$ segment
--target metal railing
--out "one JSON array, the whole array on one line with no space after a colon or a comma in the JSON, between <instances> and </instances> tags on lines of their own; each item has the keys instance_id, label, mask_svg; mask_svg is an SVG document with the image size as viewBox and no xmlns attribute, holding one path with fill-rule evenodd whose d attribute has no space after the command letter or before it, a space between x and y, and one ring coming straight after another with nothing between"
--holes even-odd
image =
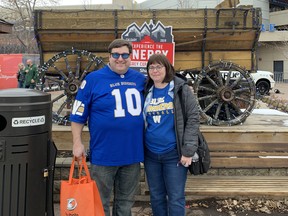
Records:
<instances>
[{"instance_id":1,"label":"metal railing","mask_svg":"<svg viewBox=\"0 0 288 216\"><path fill-rule=\"evenodd\" d=\"M276 83L288 83L288 79L286 78L285 80L284 75L284 74L285 73L281 72L274 71L274 79Z\"/></svg>"}]
</instances>

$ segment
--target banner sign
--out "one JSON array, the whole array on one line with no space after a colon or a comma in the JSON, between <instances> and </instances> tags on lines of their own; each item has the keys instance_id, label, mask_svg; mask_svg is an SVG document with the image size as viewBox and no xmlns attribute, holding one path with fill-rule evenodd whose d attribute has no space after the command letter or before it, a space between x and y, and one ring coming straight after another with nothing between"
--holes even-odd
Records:
<instances>
[{"instance_id":1,"label":"banner sign","mask_svg":"<svg viewBox=\"0 0 288 216\"><path fill-rule=\"evenodd\" d=\"M21 63L26 64L27 59L31 59L36 65L38 65L40 61L40 55L38 54L0 54L0 89L17 88L18 84L17 75L18 69L18 64Z\"/></svg>"},{"instance_id":2,"label":"banner sign","mask_svg":"<svg viewBox=\"0 0 288 216\"><path fill-rule=\"evenodd\" d=\"M168 58L172 65L174 65L174 61L175 47L174 38L172 34L172 26L164 26L159 20L156 25L155 25L151 19L149 25L146 21L140 28L135 22L128 26L126 30L122 35L122 39L124 39L131 42L133 48L131 60L131 68L135 69L142 73L147 73L146 68L147 62L150 56L154 54L160 53L164 54Z\"/></svg>"},{"instance_id":3,"label":"banner sign","mask_svg":"<svg viewBox=\"0 0 288 216\"><path fill-rule=\"evenodd\" d=\"M22 62L22 54L0 54L0 89L15 88L17 88L18 81L17 80L18 64Z\"/></svg>"}]
</instances>

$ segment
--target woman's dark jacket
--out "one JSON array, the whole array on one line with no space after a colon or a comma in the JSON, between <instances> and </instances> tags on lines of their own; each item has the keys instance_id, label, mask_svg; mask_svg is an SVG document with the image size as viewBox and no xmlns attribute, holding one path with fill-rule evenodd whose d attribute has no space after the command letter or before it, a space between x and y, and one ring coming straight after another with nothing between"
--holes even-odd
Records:
<instances>
[{"instance_id":1,"label":"woman's dark jacket","mask_svg":"<svg viewBox=\"0 0 288 216\"><path fill-rule=\"evenodd\" d=\"M177 142L177 148L180 160L182 155L188 157L192 157L196 151L198 146L198 142L199 118L199 112L197 102L191 90L186 81L176 76L175 76L173 81L170 82L169 95L173 97L174 94L174 98L173 100L174 108L175 130ZM147 84L145 94L145 99L151 97L153 90L152 86ZM144 110L147 103L145 101ZM184 111L184 115L183 116L182 107ZM182 101L183 105L180 105ZM145 122L146 118L144 114ZM150 102L148 100L148 105ZM182 99L179 97L182 96Z\"/></svg>"}]
</instances>

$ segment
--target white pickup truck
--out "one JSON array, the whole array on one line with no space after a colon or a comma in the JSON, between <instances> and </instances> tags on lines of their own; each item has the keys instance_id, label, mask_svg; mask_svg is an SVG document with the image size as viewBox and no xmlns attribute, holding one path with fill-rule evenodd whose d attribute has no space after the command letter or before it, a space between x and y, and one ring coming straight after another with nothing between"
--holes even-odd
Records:
<instances>
[{"instance_id":1,"label":"white pickup truck","mask_svg":"<svg viewBox=\"0 0 288 216\"><path fill-rule=\"evenodd\" d=\"M269 93L269 91L273 89L275 85L274 76L272 72L259 70L256 72L251 72L250 74L254 81L256 86L256 90L259 94L264 95ZM231 73L231 79L235 78L235 79L239 76L239 72L235 71ZM224 78L228 75L228 71L221 71Z\"/></svg>"},{"instance_id":2,"label":"white pickup truck","mask_svg":"<svg viewBox=\"0 0 288 216\"><path fill-rule=\"evenodd\" d=\"M251 73L250 73L253 78L254 81L256 85L256 91L262 95L268 94L270 90L271 90L274 88L275 84L274 75L273 73L268 71L264 71L258 70L257 72Z\"/></svg>"}]
</instances>

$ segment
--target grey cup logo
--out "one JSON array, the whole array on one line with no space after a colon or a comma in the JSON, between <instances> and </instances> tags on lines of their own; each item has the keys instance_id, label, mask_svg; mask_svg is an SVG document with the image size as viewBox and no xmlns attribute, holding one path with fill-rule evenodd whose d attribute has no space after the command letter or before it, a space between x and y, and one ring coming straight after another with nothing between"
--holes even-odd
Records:
<instances>
[{"instance_id":1,"label":"grey cup logo","mask_svg":"<svg viewBox=\"0 0 288 216\"><path fill-rule=\"evenodd\" d=\"M122 33L121 38L131 42L133 49L130 67L140 72L145 74L147 73L146 68L147 62L150 56L156 53L160 53L166 56L174 66L174 58L175 48L174 37L172 33L172 26L165 26L159 21L155 24L151 19L149 23L145 22L142 26L138 26L135 22L129 25L126 30Z\"/></svg>"},{"instance_id":2,"label":"grey cup logo","mask_svg":"<svg viewBox=\"0 0 288 216\"><path fill-rule=\"evenodd\" d=\"M67 200L67 210L71 211L75 209L77 207L77 203L75 199L74 198L70 198L68 199Z\"/></svg>"}]
</instances>

